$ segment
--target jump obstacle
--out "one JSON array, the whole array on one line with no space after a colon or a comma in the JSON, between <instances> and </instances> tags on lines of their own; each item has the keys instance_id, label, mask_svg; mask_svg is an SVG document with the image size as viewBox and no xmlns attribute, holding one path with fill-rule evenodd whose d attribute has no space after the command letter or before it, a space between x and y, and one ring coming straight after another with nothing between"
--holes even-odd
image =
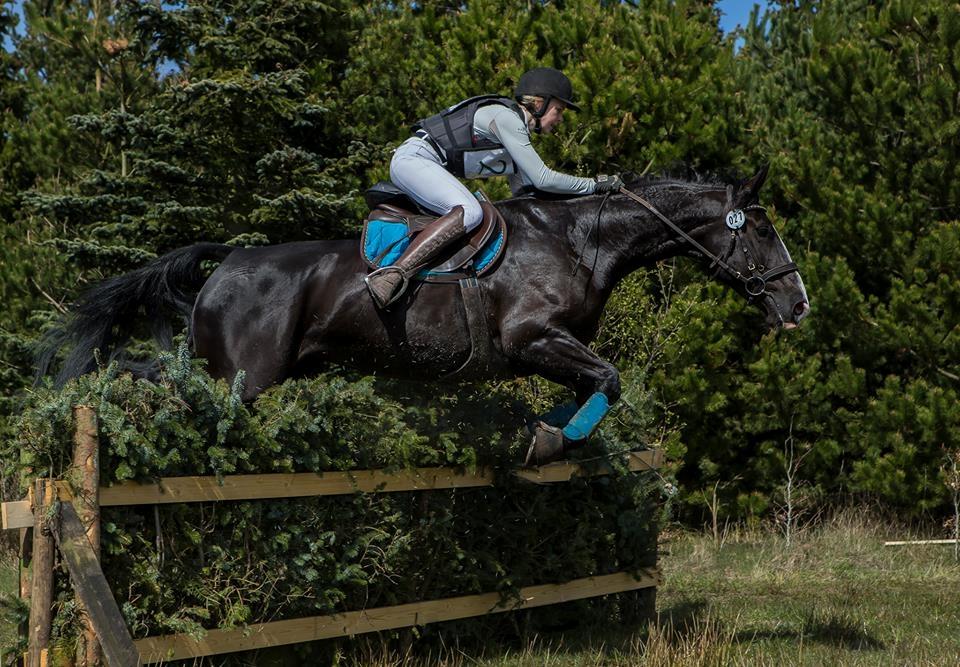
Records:
<instances>
[{"instance_id":1,"label":"jump obstacle","mask_svg":"<svg viewBox=\"0 0 960 667\"><path fill-rule=\"evenodd\" d=\"M48 660L52 621L52 604L55 550L59 549L86 620L83 647L77 658L78 665L94 665L103 657L111 667L123 667L221 654L435 623L657 587L662 579L655 566L636 573L623 572L519 589L519 600L504 601L499 593L478 594L296 619L251 624L242 628L208 630L201 640L184 633L133 640L99 564L100 507L327 496L360 493L382 493L494 486L494 472L485 468L471 474L452 468L421 468L392 473L376 470L337 472L164 478L149 484L128 482L109 487L99 487L99 443L95 410L86 406L75 406L74 467L78 481L36 479L26 500L0 503L2 529L20 529L20 596L29 600L28 652L23 656L26 667L45 667ZM574 463L560 462L534 468L515 469L511 474L536 484L563 483L575 477L605 476L613 471L608 461ZM649 450L626 453L623 460L631 472L654 470L662 464L662 451Z\"/></svg>"}]
</instances>

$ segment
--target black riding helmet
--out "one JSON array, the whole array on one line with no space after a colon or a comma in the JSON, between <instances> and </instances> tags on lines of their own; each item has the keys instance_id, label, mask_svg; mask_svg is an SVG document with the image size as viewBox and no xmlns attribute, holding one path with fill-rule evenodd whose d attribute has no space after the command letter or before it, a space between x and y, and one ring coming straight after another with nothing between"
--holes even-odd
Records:
<instances>
[{"instance_id":1,"label":"black riding helmet","mask_svg":"<svg viewBox=\"0 0 960 667\"><path fill-rule=\"evenodd\" d=\"M575 111L580 111L580 107L573 102L573 88L570 79L560 71L550 67L543 67L530 70L521 76L514 92L515 100L520 101L523 96L530 95L544 98L544 102L540 109L531 111L534 117L539 121L549 105L551 99L556 99L562 102L569 108Z\"/></svg>"}]
</instances>

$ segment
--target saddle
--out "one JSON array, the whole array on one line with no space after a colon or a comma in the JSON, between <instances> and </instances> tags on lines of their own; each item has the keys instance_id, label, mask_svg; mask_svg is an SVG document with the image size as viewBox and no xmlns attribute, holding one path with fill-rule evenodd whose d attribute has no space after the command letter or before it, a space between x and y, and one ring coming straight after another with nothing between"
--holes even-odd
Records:
<instances>
[{"instance_id":1,"label":"saddle","mask_svg":"<svg viewBox=\"0 0 960 667\"><path fill-rule=\"evenodd\" d=\"M366 200L371 209L364 223L361 240L361 256L371 270L392 264L404 251L413 237L438 217L425 212L396 187L388 183L379 183L367 193ZM483 275L494 267L506 247L507 231L505 222L496 207L486 201L480 201L484 220L471 234L456 242L418 275L419 279L428 282L456 282L465 277Z\"/></svg>"}]
</instances>

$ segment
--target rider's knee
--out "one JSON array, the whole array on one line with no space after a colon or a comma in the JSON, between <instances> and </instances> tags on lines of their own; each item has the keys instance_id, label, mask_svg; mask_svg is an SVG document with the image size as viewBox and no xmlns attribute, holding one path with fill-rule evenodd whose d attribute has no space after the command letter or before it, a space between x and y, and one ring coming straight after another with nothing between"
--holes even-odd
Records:
<instances>
[{"instance_id":1,"label":"rider's knee","mask_svg":"<svg viewBox=\"0 0 960 667\"><path fill-rule=\"evenodd\" d=\"M464 213L464 224L466 231L470 231L479 226L483 218L483 211L478 201L474 200L474 201L465 202L463 205Z\"/></svg>"}]
</instances>

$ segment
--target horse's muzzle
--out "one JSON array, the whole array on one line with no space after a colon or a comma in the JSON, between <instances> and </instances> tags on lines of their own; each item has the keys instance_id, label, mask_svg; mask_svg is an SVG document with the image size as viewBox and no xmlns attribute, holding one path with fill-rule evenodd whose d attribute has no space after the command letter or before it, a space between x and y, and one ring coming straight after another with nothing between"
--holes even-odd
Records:
<instances>
[{"instance_id":1,"label":"horse's muzzle","mask_svg":"<svg viewBox=\"0 0 960 667\"><path fill-rule=\"evenodd\" d=\"M765 305L766 315L766 324L769 330L789 330L796 329L802 320L807 317L810 311L809 303L805 300L798 301L788 310L785 308L774 299L769 299Z\"/></svg>"},{"instance_id":2,"label":"horse's muzzle","mask_svg":"<svg viewBox=\"0 0 960 667\"><path fill-rule=\"evenodd\" d=\"M799 324L810 312L809 302L801 301L796 304L792 310L792 319L783 320L783 328L788 330L797 328Z\"/></svg>"}]
</instances>

